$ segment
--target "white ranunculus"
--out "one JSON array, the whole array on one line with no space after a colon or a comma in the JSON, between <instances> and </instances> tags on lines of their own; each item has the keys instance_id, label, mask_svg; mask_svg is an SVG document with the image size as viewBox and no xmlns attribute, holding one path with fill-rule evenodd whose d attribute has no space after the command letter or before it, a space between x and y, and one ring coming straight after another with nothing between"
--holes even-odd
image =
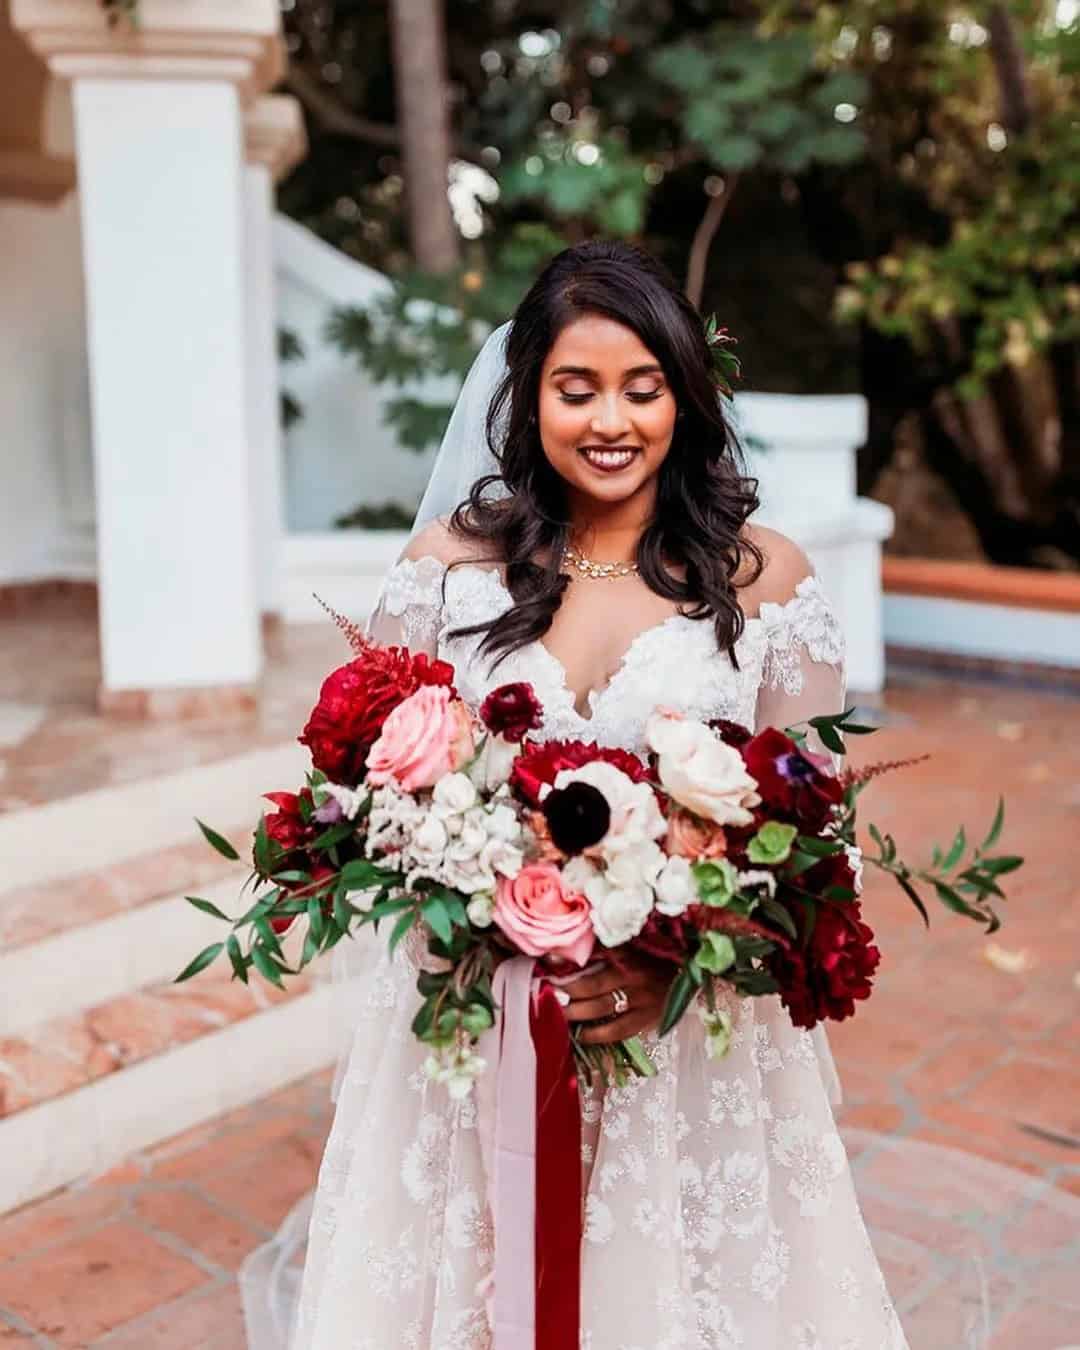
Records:
<instances>
[{"instance_id":1,"label":"white ranunculus","mask_svg":"<svg viewBox=\"0 0 1080 1350\"><path fill-rule=\"evenodd\" d=\"M854 875L854 881L853 888L858 896L863 891L863 856L860 848L856 845L845 844L845 853Z\"/></svg>"},{"instance_id":2,"label":"white ranunculus","mask_svg":"<svg viewBox=\"0 0 1080 1350\"><path fill-rule=\"evenodd\" d=\"M656 712L649 718L646 728L646 741L657 754L661 783L675 801L690 810L721 825L748 825L753 819L750 809L761 800L740 753L702 723L681 718L669 713Z\"/></svg>"},{"instance_id":3,"label":"white ranunculus","mask_svg":"<svg viewBox=\"0 0 1080 1350\"><path fill-rule=\"evenodd\" d=\"M494 907L493 897L488 893L480 893L473 896L466 908L468 920L476 927L481 928L489 927L493 921Z\"/></svg>"},{"instance_id":4,"label":"white ranunculus","mask_svg":"<svg viewBox=\"0 0 1080 1350\"><path fill-rule=\"evenodd\" d=\"M736 885L740 890L751 889L759 885L765 886L767 893L770 897L775 894L776 886L776 877L772 872L762 869L751 869L736 873Z\"/></svg>"},{"instance_id":5,"label":"white ranunculus","mask_svg":"<svg viewBox=\"0 0 1080 1350\"><path fill-rule=\"evenodd\" d=\"M664 866L665 856L658 844L652 839L644 839L630 847L621 848L608 856L605 874L609 884L618 887L654 886Z\"/></svg>"},{"instance_id":6,"label":"white ranunculus","mask_svg":"<svg viewBox=\"0 0 1080 1350\"><path fill-rule=\"evenodd\" d=\"M487 829L490 836L512 843L518 841L521 835L521 824L513 808L505 803L498 803L488 812Z\"/></svg>"},{"instance_id":7,"label":"white ranunculus","mask_svg":"<svg viewBox=\"0 0 1080 1350\"><path fill-rule=\"evenodd\" d=\"M573 893L587 895L589 883L595 879L601 877L601 873L595 864L583 856L579 855L570 859L562 869L562 877L565 889Z\"/></svg>"},{"instance_id":8,"label":"white ranunculus","mask_svg":"<svg viewBox=\"0 0 1080 1350\"><path fill-rule=\"evenodd\" d=\"M434 815L428 813L412 835L412 851L427 858L440 857L446 849L448 841L447 832L442 822Z\"/></svg>"},{"instance_id":9,"label":"white ranunculus","mask_svg":"<svg viewBox=\"0 0 1080 1350\"><path fill-rule=\"evenodd\" d=\"M521 848L500 838L490 838L481 851L479 860L481 866L494 875L499 874L513 878L523 867L524 857Z\"/></svg>"},{"instance_id":10,"label":"white ranunculus","mask_svg":"<svg viewBox=\"0 0 1080 1350\"><path fill-rule=\"evenodd\" d=\"M355 819L368 797L368 789L353 789L327 781L318 791L334 799L340 807L345 818L351 821Z\"/></svg>"},{"instance_id":11,"label":"white ranunculus","mask_svg":"<svg viewBox=\"0 0 1080 1350\"><path fill-rule=\"evenodd\" d=\"M468 769L469 776L479 790L486 792L491 792L507 782L514 761L521 748L498 735L487 735L479 752Z\"/></svg>"},{"instance_id":12,"label":"white ranunculus","mask_svg":"<svg viewBox=\"0 0 1080 1350\"><path fill-rule=\"evenodd\" d=\"M644 886L628 887L612 887L603 876L597 876L588 883L586 893L591 905L592 924L598 939L604 946L614 947L629 941L641 932L653 907L652 889Z\"/></svg>"},{"instance_id":13,"label":"white ranunculus","mask_svg":"<svg viewBox=\"0 0 1080 1350\"><path fill-rule=\"evenodd\" d=\"M475 786L465 773L457 772L445 776L435 784L432 793L433 802L453 812L465 812L476 803L477 795Z\"/></svg>"},{"instance_id":14,"label":"white ranunculus","mask_svg":"<svg viewBox=\"0 0 1080 1350\"><path fill-rule=\"evenodd\" d=\"M657 899L656 908L665 915L676 917L684 913L688 906L697 900L697 891L689 860L680 856L674 856L667 859L655 884Z\"/></svg>"}]
</instances>

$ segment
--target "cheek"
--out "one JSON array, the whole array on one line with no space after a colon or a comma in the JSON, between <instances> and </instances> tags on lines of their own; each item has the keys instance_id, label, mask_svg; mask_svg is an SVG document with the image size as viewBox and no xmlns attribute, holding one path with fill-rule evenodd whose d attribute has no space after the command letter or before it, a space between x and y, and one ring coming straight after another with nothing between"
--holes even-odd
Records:
<instances>
[{"instance_id":1,"label":"cheek","mask_svg":"<svg viewBox=\"0 0 1080 1350\"><path fill-rule=\"evenodd\" d=\"M640 416L636 420L640 436L650 449L656 453L665 454L674 435L676 423L676 409L673 401L665 400L653 405L645 405Z\"/></svg>"},{"instance_id":2,"label":"cheek","mask_svg":"<svg viewBox=\"0 0 1080 1350\"><path fill-rule=\"evenodd\" d=\"M566 404L555 398L541 398L538 411L540 436L547 451L557 453L576 446L580 442L588 424L588 419L582 407Z\"/></svg>"}]
</instances>

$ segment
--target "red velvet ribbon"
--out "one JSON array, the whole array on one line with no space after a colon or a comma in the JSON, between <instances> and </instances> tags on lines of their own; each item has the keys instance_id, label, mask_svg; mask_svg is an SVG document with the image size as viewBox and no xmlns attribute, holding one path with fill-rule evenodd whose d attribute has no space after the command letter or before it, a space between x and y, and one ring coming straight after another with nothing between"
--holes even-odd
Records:
<instances>
[{"instance_id":1,"label":"red velvet ribbon","mask_svg":"<svg viewBox=\"0 0 1080 1350\"><path fill-rule=\"evenodd\" d=\"M532 1002L530 1023L537 1058L536 1217L535 1267L536 1311L535 1350L579 1350L580 1312L580 1257L582 1233L581 1113L576 1070L567 1021L551 984L542 980Z\"/></svg>"}]
</instances>

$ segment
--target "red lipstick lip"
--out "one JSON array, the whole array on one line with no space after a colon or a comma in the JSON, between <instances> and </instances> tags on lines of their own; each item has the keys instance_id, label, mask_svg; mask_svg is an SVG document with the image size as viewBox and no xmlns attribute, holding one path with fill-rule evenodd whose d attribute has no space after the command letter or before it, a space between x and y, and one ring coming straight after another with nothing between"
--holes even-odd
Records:
<instances>
[{"instance_id":1,"label":"red lipstick lip","mask_svg":"<svg viewBox=\"0 0 1080 1350\"><path fill-rule=\"evenodd\" d=\"M611 445L589 444L578 448L580 453L585 453L590 451L594 451L603 453L618 452L628 452L637 453L639 448L632 445Z\"/></svg>"}]
</instances>

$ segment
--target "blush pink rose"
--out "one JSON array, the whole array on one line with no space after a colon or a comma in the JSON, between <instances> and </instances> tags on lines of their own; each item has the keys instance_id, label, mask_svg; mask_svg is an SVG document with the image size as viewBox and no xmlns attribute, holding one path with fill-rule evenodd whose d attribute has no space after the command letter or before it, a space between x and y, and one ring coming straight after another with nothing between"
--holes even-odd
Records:
<instances>
[{"instance_id":1,"label":"blush pink rose","mask_svg":"<svg viewBox=\"0 0 1080 1350\"><path fill-rule=\"evenodd\" d=\"M496 888L494 921L508 938L525 954L538 957L551 955L562 957L580 967L586 966L596 941L586 896L567 890L558 869L550 863L529 863L512 878L500 877Z\"/></svg>"},{"instance_id":2,"label":"blush pink rose","mask_svg":"<svg viewBox=\"0 0 1080 1350\"><path fill-rule=\"evenodd\" d=\"M431 787L447 774L457 771L474 753L472 722L466 706L445 686L428 685L420 688L396 707L386 718L379 736L368 753L366 778L369 783L379 785L392 781L405 791L411 792Z\"/></svg>"}]
</instances>

